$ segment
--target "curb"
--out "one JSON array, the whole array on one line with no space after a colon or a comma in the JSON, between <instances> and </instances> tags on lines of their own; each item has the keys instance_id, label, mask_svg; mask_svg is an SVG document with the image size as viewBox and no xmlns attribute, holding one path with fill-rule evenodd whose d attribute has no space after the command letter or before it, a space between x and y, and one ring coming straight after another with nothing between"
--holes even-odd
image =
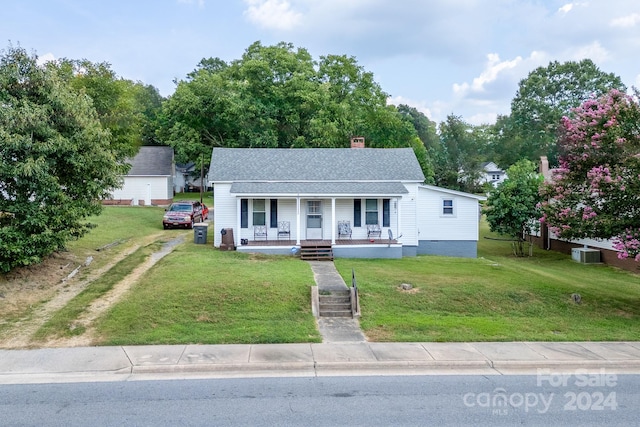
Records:
<instances>
[{"instance_id":1,"label":"curb","mask_svg":"<svg viewBox=\"0 0 640 427\"><path fill-rule=\"evenodd\" d=\"M494 369L548 369L550 368L565 369L571 368L572 371L580 369L640 369L640 360L633 359L617 360L604 360L584 359L582 360L548 360L526 361L522 360L518 361L514 360L504 361L490 361L490 366Z\"/></svg>"},{"instance_id":2,"label":"curb","mask_svg":"<svg viewBox=\"0 0 640 427\"><path fill-rule=\"evenodd\" d=\"M173 365L141 365L132 367L131 374L144 374L183 373L222 373L226 372L230 373L267 372L272 372L276 371L289 373L292 372L307 371L313 373L315 369L313 362L292 362L288 363L266 363L212 364L195 364Z\"/></svg>"}]
</instances>

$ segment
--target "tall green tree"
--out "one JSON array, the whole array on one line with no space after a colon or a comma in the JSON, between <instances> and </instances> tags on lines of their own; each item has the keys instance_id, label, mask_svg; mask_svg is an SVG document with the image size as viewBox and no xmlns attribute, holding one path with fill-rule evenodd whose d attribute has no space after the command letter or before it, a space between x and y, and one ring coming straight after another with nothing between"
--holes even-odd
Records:
<instances>
[{"instance_id":1,"label":"tall green tree","mask_svg":"<svg viewBox=\"0 0 640 427\"><path fill-rule=\"evenodd\" d=\"M282 148L303 147L348 147L352 136L364 136L368 147L413 147L417 132L395 107L386 105L388 96L375 81L373 75L358 64L355 58L342 55L326 55L315 61L306 49L293 47L289 42L267 47L257 42L249 46L240 59L227 63L217 58L203 59L185 80L178 82L175 93L164 103L158 133L160 139L174 147L178 161L196 160L202 156L208 158L213 146ZM424 174L432 176L433 172L427 168Z\"/></svg>"},{"instance_id":2,"label":"tall green tree","mask_svg":"<svg viewBox=\"0 0 640 427\"><path fill-rule=\"evenodd\" d=\"M518 158L527 158L535 162L542 155L547 155L553 164L557 158L556 143L561 118L590 97L604 95L612 89L627 90L620 78L612 73L603 73L589 58L578 62L572 61L561 63L554 61L547 66L537 68L519 83L518 90L511 104L511 118L514 135L504 135L515 139L504 143L512 145L511 149L517 153Z\"/></svg>"},{"instance_id":3,"label":"tall green tree","mask_svg":"<svg viewBox=\"0 0 640 427\"><path fill-rule=\"evenodd\" d=\"M136 83L133 87L133 95L136 108L136 114L140 114L141 123L140 124L140 141L141 145L162 145L155 131L159 125L158 121L164 99L159 92L157 88L151 85L145 85L141 83Z\"/></svg>"},{"instance_id":4,"label":"tall green tree","mask_svg":"<svg viewBox=\"0 0 640 427\"><path fill-rule=\"evenodd\" d=\"M617 90L611 92L597 99L588 100L575 110L573 118L563 118L560 146L560 167L556 169L552 180L542 189L545 200L542 204L544 220L559 237L567 239L588 238L614 239L614 244L621 258L633 257L640 262L640 107L637 90L635 99Z\"/></svg>"},{"instance_id":5,"label":"tall green tree","mask_svg":"<svg viewBox=\"0 0 640 427\"><path fill-rule=\"evenodd\" d=\"M511 115L499 115L495 123L491 127L492 136L489 148L488 158L495 162L498 166L505 170L519 160L524 159L534 160L538 152L526 152L529 148L524 139L526 137L517 129Z\"/></svg>"},{"instance_id":6,"label":"tall green tree","mask_svg":"<svg viewBox=\"0 0 640 427\"><path fill-rule=\"evenodd\" d=\"M439 138L437 132L437 124L429 119L428 117L414 107L403 104L397 106L398 112L409 122L412 124L424 146L429 150L434 149L439 143Z\"/></svg>"},{"instance_id":7,"label":"tall green tree","mask_svg":"<svg viewBox=\"0 0 640 427\"><path fill-rule=\"evenodd\" d=\"M439 125L440 137L440 147L434 150L434 157L435 179L437 184L446 188L470 192L476 192L481 172L481 165L483 158L480 152L478 140L474 133L473 126L465 122L461 117L451 114Z\"/></svg>"},{"instance_id":8,"label":"tall green tree","mask_svg":"<svg viewBox=\"0 0 640 427\"><path fill-rule=\"evenodd\" d=\"M120 184L119 176L127 171L126 165L118 160L113 151L111 135L101 125L91 99L71 88L58 72L49 67L37 66L36 55L29 55L23 48L10 46L0 55L0 172L0 271L5 272L17 266L35 263L54 251L62 249L69 240L82 236L90 227L84 220L89 216L98 214L101 209L100 199L105 197Z\"/></svg>"},{"instance_id":9,"label":"tall green tree","mask_svg":"<svg viewBox=\"0 0 640 427\"><path fill-rule=\"evenodd\" d=\"M48 67L58 71L61 76L75 90L90 97L103 127L111 133L111 142L113 151L131 157L136 153L140 145L147 144L159 144L155 132L157 116L161 109L162 98L155 87L119 77L107 62L93 63L85 59L81 60L62 59L56 62L48 63Z\"/></svg>"},{"instance_id":10,"label":"tall green tree","mask_svg":"<svg viewBox=\"0 0 640 427\"><path fill-rule=\"evenodd\" d=\"M539 205L542 199L539 193L539 188L543 181L543 176L537 173L537 165L526 159L522 159L507 169L507 178L494 189L490 193L483 212L492 231L507 236L513 240L512 247L515 256L525 256L526 239L539 229L539 220L541 213Z\"/></svg>"}]
</instances>

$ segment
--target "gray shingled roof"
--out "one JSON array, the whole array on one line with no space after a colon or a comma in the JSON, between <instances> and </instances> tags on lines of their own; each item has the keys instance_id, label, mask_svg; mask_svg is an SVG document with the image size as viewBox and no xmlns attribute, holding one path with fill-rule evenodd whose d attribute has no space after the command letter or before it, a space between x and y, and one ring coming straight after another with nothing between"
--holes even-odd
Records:
<instances>
[{"instance_id":1,"label":"gray shingled roof","mask_svg":"<svg viewBox=\"0 0 640 427\"><path fill-rule=\"evenodd\" d=\"M173 174L173 148L164 146L142 146L135 158L128 160L132 166L127 176L169 176Z\"/></svg>"},{"instance_id":2,"label":"gray shingled roof","mask_svg":"<svg viewBox=\"0 0 640 427\"><path fill-rule=\"evenodd\" d=\"M330 182L343 181L347 182L364 181L397 182L403 181L424 182L424 175L412 149L408 148L381 149L375 148L310 148L288 149L248 148L213 148L208 181L219 182L256 182L319 181Z\"/></svg>"},{"instance_id":3,"label":"gray shingled roof","mask_svg":"<svg viewBox=\"0 0 640 427\"><path fill-rule=\"evenodd\" d=\"M275 194L329 195L343 195L348 196L372 194L381 195L399 195L409 193L404 185L398 182L240 182L232 184L230 192L234 194Z\"/></svg>"}]
</instances>

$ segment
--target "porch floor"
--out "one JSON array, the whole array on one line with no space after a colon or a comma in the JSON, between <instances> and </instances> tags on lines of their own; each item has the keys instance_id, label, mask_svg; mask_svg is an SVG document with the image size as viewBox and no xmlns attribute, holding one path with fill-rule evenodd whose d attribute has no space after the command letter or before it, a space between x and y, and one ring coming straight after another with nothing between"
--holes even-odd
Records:
<instances>
[{"instance_id":1,"label":"porch floor","mask_svg":"<svg viewBox=\"0 0 640 427\"><path fill-rule=\"evenodd\" d=\"M387 239L376 239L372 242L367 239L336 239L335 245L358 245L381 244L396 244L398 243L396 239L391 240ZM246 246L296 246L296 240L282 240L249 240ZM300 246L323 245L331 246L331 240L301 240Z\"/></svg>"}]
</instances>

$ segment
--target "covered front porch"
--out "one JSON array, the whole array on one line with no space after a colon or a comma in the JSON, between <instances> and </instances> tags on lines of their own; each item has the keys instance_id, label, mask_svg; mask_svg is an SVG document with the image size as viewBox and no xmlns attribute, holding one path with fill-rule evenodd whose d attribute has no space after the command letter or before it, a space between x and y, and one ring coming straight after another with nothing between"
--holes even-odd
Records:
<instances>
[{"instance_id":1,"label":"covered front porch","mask_svg":"<svg viewBox=\"0 0 640 427\"><path fill-rule=\"evenodd\" d=\"M251 240L245 241L235 249L240 252L257 253L298 256L307 248L313 248L322 247L331 249L331 257L342 258L402 258L402 244L396 239L380 238L378 239L339 239L332 243L330 240L301 240L299 243L294 240L267 240L259 241Z\"/></svg>"},{"instance_id":2,"label":"covered front porch","mask_svg":"<svg viewBox=\"0 0 640 427\"><path fill-rule=\"evenodd\" d=\"M400 213L400 204L401 196L397 194L373 194L360 197L349 196L335 197L306 195L302 196L246 194L236 195L236 233L236 248L240 251L279 254L288 254L297 253L306 246L323 245L332 249L336 257L402 257Z\"/></svg>"}]
</instances>

